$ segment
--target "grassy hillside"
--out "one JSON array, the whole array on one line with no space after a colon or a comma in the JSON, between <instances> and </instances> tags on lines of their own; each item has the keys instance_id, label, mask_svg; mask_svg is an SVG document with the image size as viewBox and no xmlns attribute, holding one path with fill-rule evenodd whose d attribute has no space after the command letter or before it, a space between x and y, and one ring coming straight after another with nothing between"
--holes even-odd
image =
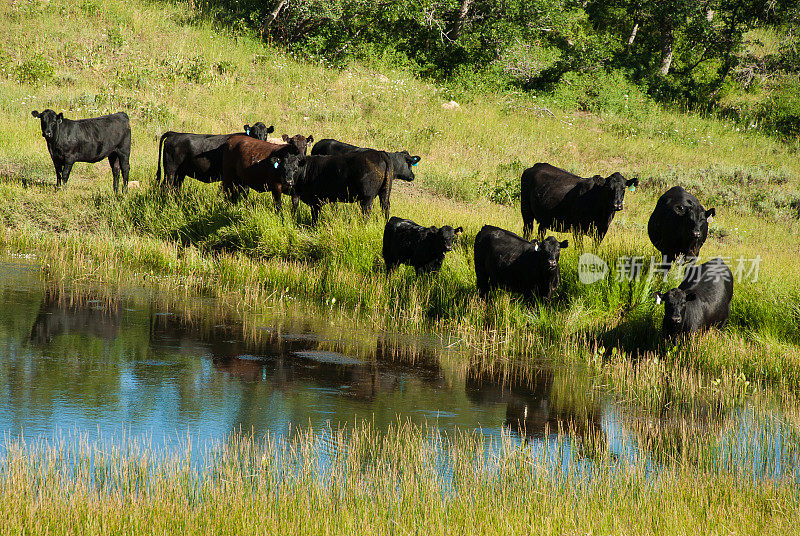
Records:
<instances>
[{"instance_id":1,"label":"grassy hillside","mask_svg":"<svg viewBox=\"0 0 800 536\"><path fill-rule=\"evenodd\" d=\"M149 271L182 281L180 285L217 293L238 293L246 304L292 297L345 308L375 327L398 330L443 329L456 333L480 354L513 351L526 355L563 354L591 362L599 348L618 341L624 356L639 351L657 351L675 371L702 371L706 383L718 376L800 384L798 254L800 162L782 143L721 121L663 111L631 93L623 109L599 115L554 108L546 96L513 93L456 95L398 72L375 72L355 64L341 71L301 61L252 39L205 23L183 4L148 2L33 0L0 6L0 26L9 37L0 52L0 151L2 244L14 251L37 251L48 262L74 275L113 278L117 273ZM657 196L673 184L682 184L718 211L703 253L731 259L762 257L758 281L737 284L730 327L664 354L657 337L662 311L651 302L652 291L669 285L651 277L634 285L613 280L587 287L578 282L576 267L579 252L572 246L562 257L563 284L553 305L531 306L501 292L485 305L475 295L471 242L486 222L521 232L517 198L521 171L541 160L587 176L618 171L641 179L598 252L614 269L618 255L655 255L644 228ZM438 276L416 279L410 269L386 277L378 255L383 221L376 215L364 227L352 207L326 208L320 228L309 228L309 212L304 209L297 220L275 218L270 197L256 195L236 207L221 199L218 186L190 182L174 197L150 186L156 167L158 138L163 131L231 132L257 120L276 125L277 132L330 137L380 148L408 150L423 157L415 184L396 183L391 212L423 223L463 225L466 233ZM76 164L67 190L55 194L52 165L31 110L50 107L77 119L126 109L133 126L132 178L144 186L119 199L112 194L108 165ZM451 97L461 101L458 110L441 108Z\"/></svg>"}]
</instances>

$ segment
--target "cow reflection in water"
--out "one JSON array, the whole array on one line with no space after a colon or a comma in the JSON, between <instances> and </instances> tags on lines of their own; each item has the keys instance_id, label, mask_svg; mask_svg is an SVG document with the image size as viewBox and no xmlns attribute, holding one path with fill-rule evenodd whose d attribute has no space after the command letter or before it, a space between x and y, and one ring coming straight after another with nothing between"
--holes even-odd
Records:
<instances>
[{"instance_id":1,"label":"cow reflection in water","mask_svg":"<svg viewBox=\"0 0 800 536\"><path fill-rule=\"evenodd\" d=\"M213 362L215 369L225 372L246 382L268 381L277 389L288 391L297 388L297 384L312 383L318 388L334 390L342 396L364 401L373 401L381 394L397 392L401 387L405 378L411 376L430 388L440 388L444 386L444 379L434 352L427 347L403 352L385 339L379 338L374 353L356 358L340 353L341 345L327 341L320 341L307 334L279 334L271 332L265 334L258 343L226 342L213 344Z\"/></svg>"},{"instance_id":2,"label":"cow reflection in water","mask_svg":"<svg viewBox=\"0 0 800 536\"><path fill-rule=\"evenodd\" d=\"M466 394L472 402L478 404L506 404L505 426L528 438L545 438L545 432L556 433L560 430L574 434L578 437L590 436L595 439L604 437L600 419L600 408L595 406L571 406L567 404L556 404L553 394L554 374L552 370L538 370L531 373L532 378L528 381L518 380L504 381L500 379L488 377L475 370L469 370L466 381Z\"/></svg>"},{"instance_id":3,"label":"cow reflection in water","mask_svg":"<svg viewBox=\"0 0 800 536\"><path fill-rule=\"evenodd\" d=\"M119 308L116 304L111 304L85 297L81 298L61 295L57 292L48 289L44 296L38 313L31 328L30 341L36 345L49 345L57 336L75 334L109 340L117 338L121 327L121 316Z\"/></svg>"}]
</instances>

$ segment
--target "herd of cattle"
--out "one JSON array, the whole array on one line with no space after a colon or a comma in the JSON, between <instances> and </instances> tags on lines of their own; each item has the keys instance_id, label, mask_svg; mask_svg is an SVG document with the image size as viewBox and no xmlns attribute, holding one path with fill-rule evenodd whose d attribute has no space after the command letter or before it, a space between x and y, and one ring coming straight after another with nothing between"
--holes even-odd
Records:
<instances>
[{"instance_id":1,"label":"herd of cattle","mask_svg":"<svg viewBox=\"0 0 800 536\"><path fill-rule=\"evenodd\" d=\"M387 272L402 264L412 265L418 275L438 271L462 227L423 227L410 220L389 216L392 180L414 181L413 169L421 159L405 151L389 152L359 147L331 139L318 141L307 155L313 137L283 135L280 139L267 137L275 129L260 122L243 127L245 132L221 135L165 132L159 140L157 182L167 187L179 189L186 176L205 182L221 181L224 194L233 202L252 191L272 193L276 209L280 214L283 194L291 196L293 213L301 200L311 208L312 224L316 224L323 205L332 202L357 202L367 218L377 196L386 219L382 250ZM545 236L548 229L572 233L579 242L588 234L598 245L606 234L616 213L623 209L626 189L634 190L638 183L636 178L628 180L619 173L583 178L545 163L538 163L521 174L521 210L524 238L498 227L485 225L475 237L474 264L479 295L485 297L493 287L520 293L527 299L550 300L560 283L559 255L569 242ZM124 112L81 120L70 120L49 109L31 114L40 119L42 133L56 169L57 188L66 184L74 162L97 162L107 158L112 169L114 190L118 191L121 171L124 191L129 181L131 131L128 116ZM729 317L734 275L721 258L715 258L703 264L690 266L681 284L665 293L655 293L656 302L665 304L664 333L672 337L714 326L723 327ZM706 210L695 196L676 185L661 196L648 222L648 235L667 263L697 257L708 233L708 226L716 210ZM535 220L538 224L538 238L529 241Z\"/></svg>"}]
</instances>

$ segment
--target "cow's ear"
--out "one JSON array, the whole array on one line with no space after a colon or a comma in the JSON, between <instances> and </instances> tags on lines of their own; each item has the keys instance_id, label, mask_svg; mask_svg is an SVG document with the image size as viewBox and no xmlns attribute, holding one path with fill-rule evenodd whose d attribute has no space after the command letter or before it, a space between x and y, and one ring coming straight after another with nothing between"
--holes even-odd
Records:
<instances>
[{"instance_id":1,"label":"cow's ear","mask_svg":"<svg viewBox=\"0 0 800 536\"><path fill-rule=\"evenodd\" d=\"M658 306L659 305L664 301L664 295L658 292L656 292L654 294L655 302Z\"/></svg>"},{"instance_id":2,"label":"cow's ear","mask_svg":"<svg viewBox=\"0 0 800 536\"><path fill-rule=\"evenodd\" d=\"M313 135L310 135L306 138L307 142L308 143L313 143L314 140Z\"/></svg>"},{"instance_id":3,"label":"cow's ear","mask_svg":"<svg viewBox=\"0 0 800 536\"><path fill-rule=\"evenodd\" d=\"M40 114L37 110L33 110L31 113L33 117L37 117L37 119L40 115Z\"/></svg>"},{"instance_id":4,"label":"cow's ear","mask_svg":"<svg viewBox=\"0 0 800 536\"><path fill-rule=\"evenodd\" d=\"M706 219L708 223L711 223L716 213L715 208L711 208L705 212Z\"/></svg>"},{"instance_id":5,"label":"cow's ear","mask_svg":"<svg viewBox=\"0 0 800 536\"><path fill-rule=\"evenodd\" d=\"M244 130L245 134L249 136L250 134L250 126L247 124L244 125Z\"/></svg>"},{"instance_id":6,"label":"cow's ear","mask_svg":"<svg viewBox=\"0 0 800 536\"><path fill-rule=\"evenodd\" d=\"M559 243L561 249L565 249L568 248L569 243L567 239Z\"/></svg>"},{"instance_id":7,"label":"cow's ear","mask_svg":"<svg viewBox=\"0 0 800 536\"><path fill-rule=\"evenodd\" d=\"M287 143L291 140L287 134L283 134L282 136L282 140Z\"/></svg>"},{"instance_id":8,"label":"cow's ear","mask_svg":"<svg viewBox=\"0 0 800 536\"><path fill-rule=\"evenodd\" d=\"M633 178L631 179L626 181L626 187L631 188L632 191L637 187L639 183L639 179L637 178Z\"/></svg>"},{"instance_id":9,"label":"cow's ear","mask_svg":"<svg viewBox=\"0 0 800 536\"><path fill-rule=\"evenodd\" d=\"M271 167L272 167L277 170L280 166L280 159L275 157L271 157L270 160Z\"/></svg>"},{"instance_id":10,"label":"cow's ear","mask_svg":"<svg viewBox=\"0 0 800 536\"><path fill-rule=\"evenodd\" d=\"M532 242L533 250L537 252L538 252L540 248L539 246L539 242L535 240Z\"/></svg>"},{"instance_id":11,"label":"cow's ear","mask_svg":"<svg viewBox=\"0 0 800 536\"><path fill-rule=\"evenodd\" d=\"M63 113L59 113L56 117L58 123L60 124L62 122L64 115L63 117Z\"/></svg>"},{"instance_id":12,"label":"cow's ear","mask_svg":"<svg viewBox=\"0 0 800 536\"><path fill-rule=\"evenodd\" d=\"M697 296L695 292L691 291L687 293L685 298L687 302L696 300L697 298Z\"/></svg>"},{"instance_id":13,"label":"cow's ear","mask_svg":"<svg viewBox=\"0 0 800 536\"><path fill-rule=\"evenodd\" d=\"M273 125L270 125L267 129L266 131L268 134L274 132L275 129Z\"/></svg>"},{"instance_id":14,"label":"cow's ear","mask_svg":"<svg viewBox=\"0 0 800 536\"><path fill-rule=\"evenodd\" d=\"M454 231L455 234L458 235L463 233L463 227L459 226Z\"/></svg>"},{"instance_id":15,"label":"cow's ear","mask_svg":"<svg viewBox=\"0 0 800 536\"><path fill-rule=\"evenodd\" d=\"M412 166L414 166L418 164L420 162L421 158L420 156L411 156Z\"/></svg>"}]
</instances>

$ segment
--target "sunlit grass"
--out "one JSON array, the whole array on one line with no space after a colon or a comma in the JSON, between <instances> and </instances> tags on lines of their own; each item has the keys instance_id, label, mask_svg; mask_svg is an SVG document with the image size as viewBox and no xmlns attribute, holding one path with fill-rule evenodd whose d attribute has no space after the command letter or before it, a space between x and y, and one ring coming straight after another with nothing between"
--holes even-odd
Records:
<instances>
[{"instance_id":1,"label":"sunlit grass","mask_svg":"<svg viewBox=\"0 0 800 536\"><path fill-rule=\"evenodd\" d=\"M128 438L121 443L79 436L50 441L5 440L0 461L0 530L5 533L49 534L91 531L106 534L155 532L205 534L262 533L346 534L361 533L412 533L421 527L430 534L618 534L719 534L790 534L795 529L800 506L791 472L798 453L784 449L762 456L760 464L741 464L729 450L742 451L722 433L719 440L672 449L672 439L631 430L609 449L601 435L587 441L565 432L551 435L546 442L518 443L507 435L490 442L475 434L443 435L427 428L399 424L380 434L364 424L351 429L298 431L287 436L272 435L260 438L239 434L211 445L200 445L188 438L165 450L154 450L147 441ZM616 455L637 442L666 446L668 451L685 452L683 465L655 463L647 455L621 460ZM743 448L769 450L780 428L753 434L754 445ZM694 430L677 428L678 440Z\"/></svg>"}]
</instances>

